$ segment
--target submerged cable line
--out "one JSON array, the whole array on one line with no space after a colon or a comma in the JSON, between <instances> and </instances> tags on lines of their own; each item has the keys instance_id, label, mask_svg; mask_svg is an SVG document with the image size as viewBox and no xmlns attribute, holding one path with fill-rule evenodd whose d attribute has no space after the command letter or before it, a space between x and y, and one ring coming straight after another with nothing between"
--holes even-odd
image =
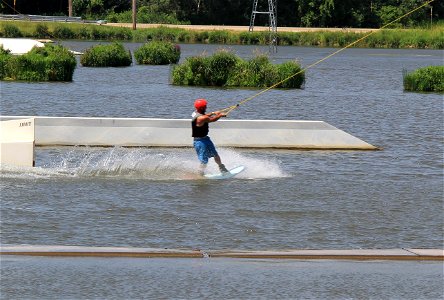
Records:
<instances>
[{"instance_id":1,"label":"submerged cable line","mask_svg":"<svg viewBox=\"0 0 444 300\"><path fill-rule=\"evenodd\" d=\"M242 105L260 95L272 89L290 79L297 75L302 73L311 68L317 65L333 56L347 49L363 40L377 32L385 28L402 19L416 11L431 3L436 0L430 0L392 21L373 31L367 34L353 42L340 49L317 61L311 64L292 75L253 95L245 99L234 105L228 107L219 111L225 112L228 115L232 111L241 105Z\"/></svg>"}]
</instances>

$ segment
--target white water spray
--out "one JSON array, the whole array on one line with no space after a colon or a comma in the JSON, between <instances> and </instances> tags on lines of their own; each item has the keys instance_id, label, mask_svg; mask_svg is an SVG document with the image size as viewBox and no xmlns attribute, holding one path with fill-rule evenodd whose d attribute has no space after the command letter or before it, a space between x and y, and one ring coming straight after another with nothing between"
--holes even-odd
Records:
<instances>
[{"instance_id":1,"label":"white water spray","mask_svg":"<svg viewBox=\"0 0 444 300\"><path fill-rule=\"evenodd\" d=\"M193 149L140 148L124 148L120 147L106 148L72 147L61 147L59 148L43 148L38 150L37 155L37 167L29 168L1 166L0 178L52 178L57 177L88 178L92 177L101 178L126 179L169 180L183 180L202 179L198 175L199 163ZM277 160L263 157L263 155L247 154L231 149L217 149L224 163L229 169L243 164L247 169L237 176L238 179L254 179L284 177L288 176L281 168ZM206 172L210 173L219 172L215 161L210 159Z\"/></svg>"}]
</instances>

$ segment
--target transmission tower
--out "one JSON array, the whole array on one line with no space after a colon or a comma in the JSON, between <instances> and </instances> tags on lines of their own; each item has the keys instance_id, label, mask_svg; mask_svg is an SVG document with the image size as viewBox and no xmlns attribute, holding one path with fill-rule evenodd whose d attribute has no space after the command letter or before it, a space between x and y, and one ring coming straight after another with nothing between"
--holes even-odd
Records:
<instances>
[{"instance_id":1,"label":"transmission tower","mask_svg":"<svg viewBox=\"0 0 444 300\"><path fill-rule=\"evenodd\" d=\"M277 15L277 0L268 0L268 11L257 11L258 0L253 0L252 14L251 15L249 30L251 32L253 31L256 14L269 14L269 30L270 34L269 39L270 52L277 52L277 23L276 19Z\"/></svg>"}]
</instances>

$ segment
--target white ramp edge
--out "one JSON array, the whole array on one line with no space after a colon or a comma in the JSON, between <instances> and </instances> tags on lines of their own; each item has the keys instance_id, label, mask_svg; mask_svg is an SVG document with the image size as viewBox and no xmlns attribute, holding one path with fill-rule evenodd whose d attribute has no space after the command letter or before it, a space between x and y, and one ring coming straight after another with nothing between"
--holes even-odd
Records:
<instances>
[{"instance_id":1,"label":"white ramp edge","mask_svg":"<svg viewBox=\"0 0 444 300\"><path fill-rule=\"evenodd\" d=\"M44 47L43 43L36 40L23 38L0 38L0 47L3 47L3 49L8 50L12 53L10 54L19 55L24 54L29 52L34 47Z\"/></svg>"},{"instance_id":2,"label":"white ramp edge","mask_svg":"<svg viewBox=\"0 0 444 300\"><path fill-rule=\"evenodd\" d=\"M390 249L333 249L329 250L317 249L297 249L275 250L232 250L228 249L222 250L182 249L152 248L105 247L75 246L53 245L0 245L0 255L46 256L51 257L110 257L163 258L221 258L264 259L292 259L315 260L325 259L330 260L394 260L417 261L425 260L434 261L444 261L444 249L418 249L412 248Z\"/></svg>"},{"instance_id":3,"label":"white ramp edge","mask_svg":"<svg viewBox=\"0 0 444 300\"><path fill-rule=\"evenodd\" d=\"M62 117L45 117L35 116L36 136L36 146L135 146L158 147L190 147L192 143L190 119L124 118ZM375 150L379 149L323 121L269 120L237 120L223 119L210 125L210 136L217 145L223 147L256 148L311 149ZM14 116L0 116L0 119L6 119L23 118Z\"/></svg>"},{"instance_id":4,"label":"white ramp edge","mask_svg":"<svg viewBox=\"0 0 444 300\"><path fill-rule=\"evenodd\" d=\"M33 118L26 119L22 119L6 121L0 121L0 164L18 166L31 167L35 165L35 152L34 148L35 144L35 122Z\"/></svg>"}]
</instances>

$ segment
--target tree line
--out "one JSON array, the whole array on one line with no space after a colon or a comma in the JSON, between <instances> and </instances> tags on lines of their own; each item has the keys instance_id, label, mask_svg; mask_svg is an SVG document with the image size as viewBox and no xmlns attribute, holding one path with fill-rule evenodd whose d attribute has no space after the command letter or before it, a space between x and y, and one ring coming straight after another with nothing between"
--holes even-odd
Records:
<instances>
[{"instance_id":1,"label":"tree line","mask_svg":"<svg viewBox=\"0 0 444 300\"><path fill-rule=\"evenodd\" d=\"M425 0L276 0L277 20L278 27L340 27L377 28L401 16L426 2ZM207 24L216 25L249 25L253 3L253 0L136 0L138 22L149 23L177 23L203 25ZM72 0L73 16L79 16L86 19L103 19L120 22L131 22L132 0ZM0 14L6 14L68 15L68 0L0 0ZM425 26L444 19L444 1L436 0L399 22L398 26ZM268 14L257 14L255 25L260 26L268 26ZM258 0L258 11L268 11L268 0Z\"/></svg>"}]
</instances>

